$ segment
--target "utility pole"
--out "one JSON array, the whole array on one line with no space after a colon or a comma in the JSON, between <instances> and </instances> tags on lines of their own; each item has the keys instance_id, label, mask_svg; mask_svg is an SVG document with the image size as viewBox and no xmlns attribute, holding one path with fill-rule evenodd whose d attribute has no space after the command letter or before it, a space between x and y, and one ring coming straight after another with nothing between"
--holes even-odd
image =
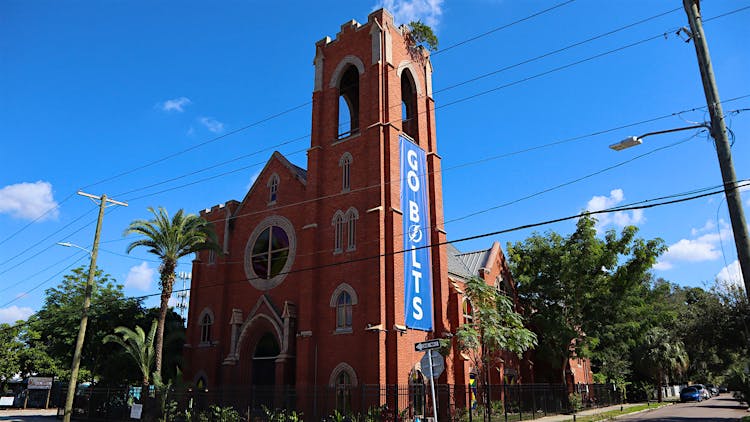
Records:
<instances>
[{"instance_id":1,"label":"utility pole","mask_svg":"<svg viewBox=\"0 0 750 422\"><path fill-rule=\"evenodd\" d=\"M738 189L724 117L706 40L702 25L699 0L682 0L689 21L691 36L696 52L703 86L711 121L710 134L714 140L720 166L731 223L746 294L750 299L750 241L739 190Z\"/></svg>"},{"instance_id":2,"label":"utility pole","mask_svg":"<svg viewBox=\"0 0 750 422\"><path fill-rule=\"evenodd\" d=\"M80 325L75 347L71 369L71 376L68 388L64 411L64 422L70 422L72 414L72 410L81 358L82 349L85 337L89 310L90 306L96 268L96 263L102 223L105 209L108 202L115 205L128 206L128 204L110 199L104 194L100 197L79 191L78 195L84 196L99 201L99 211L93 246L90 252L90 263L88 277L86 286L82 313Z\"/></svg>"},{"instance_id":3,"label":"utility pole","mask_svg":"<svg viewBox=\"0 0 750 422\"><path fill-rule=\"evenodd\" d=\"M187 302L188 298L188 292L186 288L186 281L191 279L192 274L188 272L181 272L176 275L182 282L182 291L177 294L179 301L178 305L176 306L180 311L180 315L185 323L186 325L187 321L184 317L184 313L188 306Z\"/></svg>"}]
</instances>

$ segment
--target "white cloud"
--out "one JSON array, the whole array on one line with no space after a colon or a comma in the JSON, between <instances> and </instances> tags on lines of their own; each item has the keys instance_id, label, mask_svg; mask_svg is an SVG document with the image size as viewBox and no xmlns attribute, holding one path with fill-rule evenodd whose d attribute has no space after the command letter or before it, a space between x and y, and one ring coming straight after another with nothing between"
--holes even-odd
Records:
<instances>
[{"instance_id":1,"label":"white cloud","mask_svg":"<svg viewBox=\"0 0 750 422\"><path fill-rule=\"evenodd\" d=\"M224 131L224 124L216 119L209 117L201 117L197 120L202 124L210 131L214 133L219 133Z\"/></svg>"},{"instance_id":2,"label":"white cloud","mask_svg":"<svg viewBox=\"0 0 750 422\"><path fill-rule=\"evenodd\" d=\"M192 103L190 99L185 97L180 97L168 100L167 100L159 104L159 107L164 111L169 112L173 111L178 112L184 112L184 108L188 105Z\"/></svg>"},{"instance_id":3,"label":"white cloud","mask_svg":"<svg viewBox=\"0 0 750 422\"><path fill-rule=\"evenodd\" d=\"M659 262L653 267L658 270L667 270L673 268L676 262L682 261L687 262L701 262L717 260L721 257L721 247L720 242L731 242L732 238L732 234L728 224L724 220L720 220L718 225L709 219L703 227L691 229L691 235L695 238L689 239L682 239L669 246L667 251L661 257Z\"/></svg>"},{"instance_id":4,"label":"white cloud","mask_svg":"<svg viewBox=\"0 0 750 422\"><path fill-rule=\"evenodd\" d=\"M144 261L138 266L131 267L125 281L125 287L131 287L139 290L146 291L149 289L154 278L156 270L148 265L148 263Z\"/></svg>"},{"instance_id":5,"label":"white cloud","mask_svg":"<svg viewBox=\"0 0 750 422\"><path fill-rule=\"evenodd\" d=\"M0 323L5 323L12 324L20 320L25 320L35 312L30 307L19 307L14 305L9 307L0 309Z\"/></svg>"},{"instance_id":6,"label":"white cloud","mask_svg":"<svg viewBox=\"0 0 750 422\"><path fill-rule=\"evenodd\" d=\"M709 219L703 227L699 228L695 228L691 229L691 236L695 236L701 233L705 233L710 231L714 231L716 228L716 224L713 220Z\"/></svg>"},{"instance_id":7,"label":"white cloud","mask_svg":"<svg viewBox=\"0 0 750 422\"><path fill-rule=\"evenodd\" d=\"M668 261L685 261L694 262L709 261L717 259L721 256L721 252L717 248L716 242L699 238L700 239L682 239L669 247L668 251L664 254L662 259Z\"/></svg>"},{"instance_id":8,"label":"white cloud","mask_svg":"<svg viewBox=\"0 0 750 422\"><path fill-rule=\"evenodd\" d=\"M442 9L443 0L384 0L376 2L375 9L383 7L394 15L394 19L397 25L406 24L410 22L419 20L428 25L434 28L438 25L443 12Z\"/></svg>"},{"instance_id":9,"label":"white cloud","mask_svg":"<svg viewBox=\"0 0 750 422\"><path fill-rule=\"evenodd\" d=\"M600 232L608 225L613 224L619 227L623 227L629 225L635 225L645 221L643 210L632 210L631 212L623 211L617 211L612 213L596 214L597 222L596 229ZM599 211L613 207L620 203L624 200L624 193L622 189L613 189L608 196L594 196L587 202L586 210L591 211Z\"/></svg>"},{"instance_id":10,"label":"white cloud","mask_svg":"<svg viewBox=\"0 0 750 422\"><path fill-rule=\"evenodd\" d=\"M20 183L3 187L0 191L0 213L6 213L15 218L33 220L37 219L41 220L55 219L59 216L58 208L58 204L54 199L52 191L52 185L48 182L38 181L34 183Z\"/></svg>"},{"instance_id":11,"label":"white cloud","mask_svg":"<svg viewBox=\"0 0 750 422\"><path fill-rule=\"evenodd\" d=\"M716 276L716 278L719 282L738 285L744 288L744 279L742 275L740 266L738 260L736 260L730 264L722 269Z\"/></svg>"},{"instance_id":12,"label":"white cloud","mask_svg":"<svg viewBox=\"0 0 750 422\"><path fill-rule=\"evenodd\" d=\"M671 263L663 261L659 261L653 265L653 268L657 270L664 271L673 268L673 266Z\"/></svg>"}]
</instances>

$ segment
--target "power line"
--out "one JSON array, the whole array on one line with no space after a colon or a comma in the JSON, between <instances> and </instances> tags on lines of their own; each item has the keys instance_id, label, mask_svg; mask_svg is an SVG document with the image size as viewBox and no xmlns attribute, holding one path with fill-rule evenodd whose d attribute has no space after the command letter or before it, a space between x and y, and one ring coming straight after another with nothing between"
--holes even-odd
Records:
<instances>
[{"instance_id":1,"label":"power line","mask_svg":"<svg viewBox=\"0 0 750 422\"><path fill-rule=\"evenodd\" d=\"M448 241L432 243L419 248L428 248L478 239L542 226L579 218L617 211L623 211L652 208L686 202L724 193L724 186L720 189L676 199L654 203L635 205L630 204L596 211L588 211L576 214L513 227L479 234ZM279 274L286 274L311 271L324 268L345 265L358 262L403 254L412 250L400 250L366 257L356 258L344 261L287 271ZM251 281L258 277L233 280L226 280L220 283L194 286L189 289L177 289L172 291L173 294L195 289L215 287L231 283ZM126 300L140 300L161 295L161 293L122 298ZM737 189L750 185L750 179L743 179L734 184ZM74 264L75 262L34 288L35 289L58 275ZM15 329L30 322L29 321L9 327L4 330ZM684 193L668 195L661 198L671 198L684 196ZM705 188L693 191L697 192L713 189L711 188ZM638 202L654 202L654 198ZM3 307L19 299L17 298L1 306ZM84 254L79 260L86 256Z\"/></svg>"},{"instance_id":2,"label":"power line","mask_svg":"<svg viewBox=\"0 0 750 422\"><path fill-rule=\"evenodd\" d=\"M615 211L624 211L653 208L685 202L723 193L723 186L719 189L686 197L653 203L634 205L629 204L607 209L592 211L587 211L576 214L513 227L469 236L453 240L432 243L418 248L423 249L468 241L537 227L593 215L603 214ZM295 273L305 272L370 260L403 254L412 251L401 249L396 251L384 253L326 264L297 269L278 273L285 275ZM196 286L195 289L215 287L234 282L242 282L261 279L257 277L247 278L236 280L227 280L223 282ZM746 179L736 182L736 188L750 186L750 180ZM160 295L162 293L157 293L133 297L133 299L143 299ZM174 294L184 290L173 290Z\"/></svg>"},{"instance_id":3,"label":"power line","mask_svg":"<svg viewBox=\"0 0 750 422\"><path fill-rule=\"evenodd\" d=\"M680 141L664 146L655 149L626 160L585 175L537 192L525 196L517 199L505 202L499 205L487 208L458 217L444 222L445 225L501 208L506 207L531 198L574 184L617 168L621 167L634 161L660 151L668 149L684 143L696 137L706 130L700 130L695 134Z\"/></svg>"},{"instance_id":4,"label":"power line","mask_svg":"<svg viewBox=\"0 0 750 422\"><path fill-rule=\"evenodd\" d=\"M488 93L557 71L615 52L661 37L661 35L643 40L612 50L563 66L498 87L463 98L440 106L435 108L436 110L445 107L477 97ZM244 167L179 186L171 188L134 198L133 201L141 198L196 184L205 181L213 179L249 168L258 164ZM163 184L217 167L264 151L261 150L254 153L235 158L191 173L141 188L140 189L144 189ZM589 40L600 38L607 35L655 18L673 12L668 11L617 29L590 39ZM199 147L204 144L220 139L233 133L228 133L171 155L170 156L178 155ZM750 6L737 9L712 18L706 19L708 21L750 9ZM289 112L302 106L300 106L283 112L247 126L247 128ZM4 262L0 265L5 264L31 249L33 246L23 251L19 254ZM305 137L297 138L283 143L280 145L293 142L300 139L304 139L307 135ZM514 154L548 146L542 146L517 152ZM583 41L564 48L566 49L588 41ZM111 178L94 183L96 184L113 179ZM133 172L144 167L142 166L128 172ZM129 193L137 191L139 189L135 189L127 192ZM122 172L120 175L113 176L113 178L123 176ZM56 232L42 240L45 240L58 232ZM154 164L152 163L146 165L149 166ZM481 161L488 161L486 159ZM555 52L546 54L552 54Z\"/></svg>"},{"instance_id":5,"label":"power line","mask_svg":"<svg viewBox=\"0 0 750 422\"><path fill-rule=\"evenodd\" d=\"M478 76L436 91L435 94L455 88L508 70L567 50L636 26L682 9L676 8L669 11L664 12L609 31L576 43L572 44L502 68L483 75ZM191 172L146 186L121 193L118 195L123 196L141 190L161 185L187 177L204 172L208 170L252 156L256 155L261 152L266 151L307 138L311 135L309 134L286 141L282 142L273 146L247 154ZM339 126L341 127L350 122L342 122ZM391 107L393 108L402 106L398 104Z\"/></svg>"},{"instance_id":6,"label":"power line","mask_svg":"<svg viewBox=\"0 0 750 422\"><path fill-rule=\"evenodd\" d=\"M338 192L333 194L325 195L284 205L274 208L275 211L283 209L315 202L326 199L334 198L343 195L349 195L374 189L379 188L385 185L390 185L400 180L390 180L384 184L376 184L354 189L344 193ZM606 129L608 130L598 131L591 134L567 139L567 140L553 142L547 145L555 145L564 142L569 142L600 134L609 132L616 129ZM234 219L253 215L266 213L268 210L258 210L228 217ZM149 194L134 198L128 198L131 202L154 194ZM471 163L444 169L442 172L456 168L468 166ZM167 191L183 187L188 185L182 185L177 187L160 191L156 193L163 193ZM664 116L660 116L659 119L675 115L678 113L674 113ZM634 125L629 123L628 125L620 126L617 128L629 127ZM485 158L476 161L477 163L489 160ZM190 184L195 184L201 182L201 179ZM644 122L650 122L656 119L649 119ZM540 146L532 149L538 149L545 146ZM733 101L737 99L731 99L724 102ZM227 218L216 220L217 221L223 221ZM750 97L749 95L736 98ZM218 175L211 178L215 178L222 175ZM637 159L637 157L629 161ZM605 171L606 169L599 172L598 173Z\"/></svg>"},{"instance_id":7,"label":"power line","mask_svg":"<svg viewBox=\"0 0 750 422\"><path fill-rule=\"evenodd\" d=\"M277 118L312 104L312 100L307 102L294 106L272 115L266 117L224 134L214 137L202 142L171 154L166 155L144 164L92 183L81 188L86 189L133 173L181 155L248 129ZM459 42L441 50L444 51L463 45L490 34L526 21L554 10L567 4L571 3L576 0L569 0L554 6L532 14L505 25L493 29L484 33Z\"/></svg>"},{"instance_id":8,"label":"power line","mask_svg":"<svg viewBox=\"0 0 750 422\"><path fill-rule=\"evenodd\" d=\"M47 279L41 282L25 292L11 300L1 305L0 304L0 308L3 308L19 300L48 282L62 273L86 257L86 255L81 255L78 259L74 261L69 265L64 268Z\"/></svg>"},{"instance_id":9,"label":"power line","mask_svg":"<svg viewBox=\"0 0 750 422\"><path fill-rule=\"evenodd\" d=\"M72 193L58 203L51 207L34 219L29 222L13 233L4 239L0 241L0 245L15 237L17 235L35 223L39 221L52 212L60 208L60 206L74 196L75 196L75 193Z\"/></svg>"},{"instance_id":10,"label":"power line","mask_svg":"<svg viewBox=\"0 0 750 422\"><path fill-rule=\"evenodd\" d=\"M565 46L522 61L498 69L448 86L434 92L437 93L447 91L460 86L515 68L568 50L594 41L634 27L669 14L682 10L682 6L671 10L648 17L632 23L600 34Z\"/></svg>"},{"instance_id":11,"label":"power line","mask_svg":"<svg viewBox=\"0 0 750 422\"><path fill-rule=\"evenodd\" d=\"M482 38L491 34L518 24L539 16L572 3L575 0L570 0L563 2L525 17L503 25L497 27L468 39L461 41L432 53L432 57L444 52L476 40Z\"/></svg>"},{"instance_id":12,"label":"power line","mask_svg":"<svg viewBox=\"0 0 750 422\"><path fill-rule=\"evenodd\" d=\"M73 220L59 229L55 231L49 235L41 239L31 246L25 249L8 259L2 262L0 262L0 266L7 264L17 258L54 236L82 219L87 215L95 209L91 209ZM77 230L69 234L70 235L74 234L80 231L84 228L93 223L91 221ZM2 271L0 274L4 273L7 271Z\"/></svg>"}]
</instances>

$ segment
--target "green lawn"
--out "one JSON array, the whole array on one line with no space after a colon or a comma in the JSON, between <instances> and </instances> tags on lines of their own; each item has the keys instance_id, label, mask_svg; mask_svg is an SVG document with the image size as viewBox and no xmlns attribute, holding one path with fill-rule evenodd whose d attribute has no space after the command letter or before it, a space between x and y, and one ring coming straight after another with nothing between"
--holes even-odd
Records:
<instances>
[{"instance_id":1,"label":"green lawn","mask_svg":"<svg viewBox=\"0 0 750 422\"><path fill-rule=\"evenodd\" d=\"M645 404L629 407L622 410L615 410L602 413L596 415L586 416L582 416L575 418L579 422L592 422L597 421L608 420L614 417L632 413L648 409L654 409L671 404L669 403L654 403L649 405ZM570 420L573 421L572 417Z\"/></svg>"}]
</instances>

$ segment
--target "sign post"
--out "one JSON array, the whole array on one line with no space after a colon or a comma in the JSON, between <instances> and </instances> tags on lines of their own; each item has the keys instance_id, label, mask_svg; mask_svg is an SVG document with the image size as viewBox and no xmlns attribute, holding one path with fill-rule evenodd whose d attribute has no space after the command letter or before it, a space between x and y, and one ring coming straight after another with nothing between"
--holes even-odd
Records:
<instances>
[{"instance_id":1,"label":"sign post","mask_svg":"<svg viewBox=\"0 0 750 422\"><path fill-rule=\"evenodd\" d=\"M435 422L438 422L438 404L436 400L435 387L434 383L436 378L440 376L444 369L444 358L437 350L440 346L440 341L436 339L415 344L415 351L422 351L427 350L420 362L423 374L430 378L431 392L433 407L433 415Z\"/></svg>"}]
</instances>

